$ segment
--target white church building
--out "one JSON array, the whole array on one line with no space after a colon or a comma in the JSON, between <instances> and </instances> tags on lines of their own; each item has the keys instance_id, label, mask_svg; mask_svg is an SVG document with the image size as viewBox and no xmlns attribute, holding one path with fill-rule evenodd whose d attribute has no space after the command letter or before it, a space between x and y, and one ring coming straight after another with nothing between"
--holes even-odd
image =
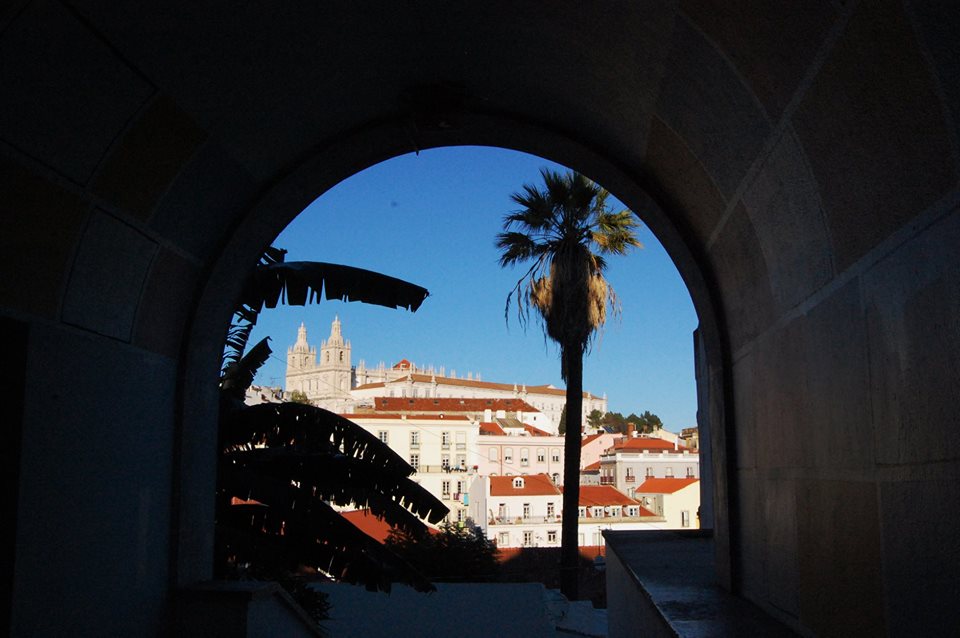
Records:
<instances>
[{"instance_id":1,"label":"white church building","mask_svg":"<svg viewBox=\"0 0 960 638\"><path fill-rule=\"evenodd\" d=\"M383 364L369 369L362 360L355 368L351 362L351 342L343 338L341 321L336 317L332 323L329 337L321 341L319 350L308 343L306 326L301 323L295 344L288 349L285 390L288 395L295 391L303 392L311 402L334 412L350 414L370 406L376 397L438 398L466 398L517 399L524 401L546 417L546 422L538 425L553 434L557 433L565 401L565 390L551 385L530 386L483 381L479 374L467 373L466 377L457 377L454 370L447 374L444 368L421 368L405 359L389 367ZM608 412L607 398L583 392L583 420L593 410Z\"/></svg>"}]
</instances>

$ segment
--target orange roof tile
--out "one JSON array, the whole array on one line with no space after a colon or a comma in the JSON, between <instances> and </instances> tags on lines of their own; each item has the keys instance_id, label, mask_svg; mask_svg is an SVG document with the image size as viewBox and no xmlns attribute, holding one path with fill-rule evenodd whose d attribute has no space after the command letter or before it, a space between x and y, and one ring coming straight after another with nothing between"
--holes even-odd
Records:
<instances>
[{"instance_id":1,"label":"orange roof tile","mask_svg":"<svg viewBox=\"0 0 960 638\"><path fill-rule=\"evenodd\" d=\"M445 377L416 373L405 376L386 383L405 383L409 377L413 382L428 383L435 379L438 385L450 385L475 388L493 389L507 391L514 391L515 384L497 383L477 380ZM566 392L563 388L556 388L550 385L545 385L526 386L528 393L539 394L546 394L558 396L565 396ZM356 389L367 389L373 387L383 387L384 383L373 383L360 386ZM595 399L600 399L588 392L582 392L584 398Z\"/></svg>"},{"instance_id":2,"label":"orange roof tile","mask_svg":"<svg viewBox=\"0 0 960 638\"><path fill-rule=\"evenodd\" d=\"M490 476L490 496L546 495L560 495L561 491L546 474L536 474L521 476ZM524 481L524 487L518 488L513 486L513 481L521 477Z\"/></svg>"},{"instance_id":3,"label":"orange roof tile","mask_svg":"<svg viewBox=\"0 0 960 638\"><path fill-rule=\"evenodd\" d=\"M375 397L374 402L374 409L378 411L382 410L394 412L408 411L429 412L482 412L488 409L495 413L500 410L509 411L538 412L540 411L521 399L463 398L417 398L395 397Z\"/></svg>"},{"instance_id":4,"label":"orange roof tile","mask_svg":"<svg viewBox=\"0 0 960 638\"><path fill-rule=\"evenodd\" d=\"M582 471L599 471L600 469L600 461L596 461L596 462L590 464L584 467Z\"/></svg>"},{"instance_id":5,"label":"orange roof tile","mask_svg":"<svg viewBox=\"0 0 960 638\"><path fill-rule=\"evenodd\" d=\"M343 414L338 415L352 421L372 419L378 419L395 421L410 420L434 420L457 421L470 421L466 415L434 413L430 414L410 414L371 412L359 412L355 413Z\"/></svg>"},{"instance_id":6,"label":"orange roof tile","mask_svg":"<svg viewBox=\"0 0 960 638\"><path fill-rule=\"evenodd\" d=\"M393 527L384 520L377 518L368 508L363 510L347 511L341 512L341 515L363 532L380 543L384 543L389 535ZM428 527L428 531L433 534L440 533L436 529Z\"/></svg>"},{"instance_id":7,"label":"orange roof tile","mask_svg":"<svg viewBox=\"0 0 960 638\"><path fill-rule=\"evenodd\" d=\"M482 435L505 435L504 431L498 424L491 422L480 422L480 429L479 433Z\"/></svg>"},{"instance_id":8,"label":"orange roof tile","mask_svg":"<svg viewBox=\"0 0 960 638\"><path fill-rule=\"evenodd\" d=\"M672 494L694 483L698 482L698 478L648 478L636 489L636 493Z\"/></svg>"},{"instance_id":9,"label":"orange roof tile","mask_svg":"<svg viewBox=\"0 0 960 638\"><path fill-rule=\"evenodd\" d=\"M535 427L527 424L523 424L525 431L532 436L552 436L551 434L545 431Z\"/></svg>"},{"instance_id":10,"label":"orange roof tile","mask_svg":"<svg viewBox=\"0 0 960 638\"><path fill-rule=\"evenodd\" d=\"M630 498L612 486L608 485L580 485L579 505L585 507L618 505L622 506L633 505L640 505L637 501Z\"/></svg>"}]
</instances>

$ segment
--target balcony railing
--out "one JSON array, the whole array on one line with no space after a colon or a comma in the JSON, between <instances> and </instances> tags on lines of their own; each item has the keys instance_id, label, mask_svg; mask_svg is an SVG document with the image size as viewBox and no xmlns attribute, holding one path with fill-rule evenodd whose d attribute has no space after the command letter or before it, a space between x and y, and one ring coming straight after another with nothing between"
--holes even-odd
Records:
<instances>
[{"instance_id":1,"label":"balcony railing","mask_svg":"<svg viewBox=\"0 0 960 638\"><path fill-rule=\"evenodd\" d=\"M626 475L624 480L628 483L634 483L636 480L636 476L634 475Z\"/></svg>"},{"instance_id":2,"label":"balcony railing","mask_svg":"<svg viewBox=\"0 0 960 638\"><path fill-rule=\"evenodd\" d=\"M603 485L611 485L615 484L615 477L611 476L601 476L600 479L600 484Z\"/></svg>"},{"instance_id":3,"label":"balcony railing","mask_svg":"<svg viewBox=\"0 0 960 638\"><path fill-rule=\"evenodd\" d=\"M437 465L428 465L420 463L418 471L420 473L444 473L448 474L452 473L456 474L461 473L466 473L473 468Z\"/></svg>"},{"instance_id":4,"label":"balcony railing","mask_svg":"<svg viewBox=\"0 0 960 638\"><path fill-rule=\"evenodd\" d=\"M562 522L562 517L558 515L549 517L537 516L525 517L514 517L510 516L506 517L495 516L488 519L488 525L502 525L549 524L554 523L558 524ZM630 516L626 514L615 516L584 516L578 517L578 523L582 524L599 523L635 523L648 521L655 522L662 520L662 516L658 515L655 520L650 521L650 517L643 518L639 515L635 516Z\"/></svg>"}]
</instances>

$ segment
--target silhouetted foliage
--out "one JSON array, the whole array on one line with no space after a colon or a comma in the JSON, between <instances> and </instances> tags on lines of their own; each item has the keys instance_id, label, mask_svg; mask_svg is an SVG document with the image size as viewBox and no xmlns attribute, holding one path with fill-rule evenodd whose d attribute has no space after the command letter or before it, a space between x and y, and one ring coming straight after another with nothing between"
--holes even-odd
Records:
<instances>
[{"instance_id":1,"label":"silhouetted foliage","mask_svg":"<svg viewBox=\"0 0 960 638\"><path fill-rule=\"evenodd\" d=\"M367 506L375 515L415 536L427 533L421 517L436 523L448 513L446 506L409 477L415 470L380 440L347 419L317 407L296 403L243 405L244 392L271 352L266 338L245 353L251 329L264 305L271 307L286 294L288 304L319 300L321 290L326 287L326 296L416 309L428 293L421 287L368 271L329 264L282 264L284 251L270 248L247 281L243 301L227 339L221 383L220 460L218 468L216 548L218 574L284 580L305 568L320 570L338 580L363 584L369 589L389 590L391 582L403 581L424 592L433 588L419 572L344 519L330 504Z\"/></svg>"},{"instance_id":2,"label":"silhouetted foliage","mask_svg":"<svg viewBox=\"0 0 960 638\"><path fill-rule=\"evenodd\" d=\"M487 582L496 580L499 572L499 565L496 555L497 551L495 543L485 537L481 529L462 527L449 523L442 526L439 532L417 538L404 530L394 529L386 540L386 546L432 580L439 582Z\"/></svg>"}]
</instances>

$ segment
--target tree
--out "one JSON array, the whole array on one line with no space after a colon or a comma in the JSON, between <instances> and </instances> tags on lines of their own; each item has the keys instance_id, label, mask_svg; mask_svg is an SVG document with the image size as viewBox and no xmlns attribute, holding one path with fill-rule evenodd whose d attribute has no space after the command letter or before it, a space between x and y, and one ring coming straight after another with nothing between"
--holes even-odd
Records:
<instances>
[{"instance_id":1,"label":"tree","mask_svg":"<svg viewBox=\"0 0 960 638\"><path fill-rule=\"evenodd\" d=\"M439 532L419 538L403 530L393 529L385 542L388 548L434 581L451 582L489 582L495 580L499 572L496 544L487 538L479 527L461 528L451 522L441 526Z\"/></svg>"},{"instance_id":2,"label":"tree","mask_svg":"<svg viewBox=\"0 0 960 638\"><path fill-rule=\"evenodd\" d=\"M562 409L559 425L558 428L558 432L560 435L564 435L566 431L567 423L567 407L565 403Z\"/></svg>"},{"instance_id":3,"label":"tree","mask_svg":"<svg viewBox=\"0 0 960 638\"><path fill-rule=\"evenodd\" d=\"M570 599L577 599L578 519L580 445L582 430L582 360L596 330L605 323L608 306L617 311L616 296L604 277L606 266L605 255L620 255L640 245L634 231L638 221L630 210L615 212L607 208L608 192L580 174L571 171L565 174L542 169L543 187L527 184L510 198L521 208L504 216L504 231L497 236L496 245L501 251L499 263L503 267L526 263L531 264L507 297L506 315L512 298L516 298L519 320L525 325L531 306L542 320L547 336L561 346L561 375L566 383L566 402L568 414L565 436L564 488L561 551L561 591Z\"/></svg>"},{"instance_id":4,"label":"tree","mask_svg":"<svg viewBox=\"0 0 960 638\"><path fill-rule=\"evenodd\" d=\"M301 390L295 390L290 393L289 401L294 403L298 403L308 405L312 405L308 398L305 392Z\"/></svg>"},{"instance_id":5,"label":"tree","mask_svg":"<svg viewBox=\"0 0 960 638\"><path fill-rule=\"evenodd\" d=\"M604 418L604 414L598 410L594 409L587 416L587 423L590 427L595 428L600 428L603 424Z\"/></svg>"},{"instance_id":6,"label":"tree","mask_svg":"<svg viewBox=\"0 0 960 638\"><path fill-rule=\"evenodd\" d=\"M436 523L449 512L439 500L409 478L415 469L378 439L347 419L317 407L296 403L243 405L244 392L271 352L266 338L246 352L247 340L263 306L273 307L282 299L300 305L320 298L321 290L331 297L415 310L428 294L425 289L394 278L349 266L308 262L283 263L285 251L269 248L248 279L226 341L220 384L221 406L216 521L216 551L219 573L240 568L251 574L277 578L304 565L321 568L341 581L365 584L368 589L388 589L393 580L403 580L424 591L433 587L421 574L344 519L328 503L369 507L374 514L415 536L427 533L421 517Z\"/></svg>"}]
</instances>

